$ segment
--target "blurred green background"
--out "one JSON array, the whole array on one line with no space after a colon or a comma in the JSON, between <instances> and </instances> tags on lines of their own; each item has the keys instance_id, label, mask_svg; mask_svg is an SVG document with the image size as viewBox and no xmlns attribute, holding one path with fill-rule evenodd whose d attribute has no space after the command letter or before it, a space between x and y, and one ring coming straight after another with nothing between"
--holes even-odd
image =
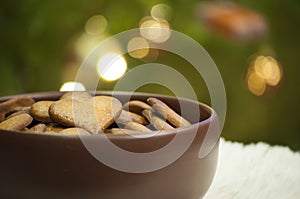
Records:
<instances>
[{"instance_id":1,"label":"blurred green background","mask_svg":"<svg viewBox=\"0 0 300 199\"><path fill-rule=\"evenodd\" d=\"M281 1L255 0L249 1L243 0L231 1L236 4L264 16L268 29L265 33L265 37L249 42L234 41L234 40L211 31L197 16L197 5L203 1L188 0L184 1L176 0L169 1L155 0L139 0L131 1L115 0L111 1L97 0L75 0L71 1L63 0L59 1L45 0L22 0L18 1L2 1L0 7L0 86L0 96L29 92L59 90L63 83L74 80L78 68L83 60L84 50L89 49L108 36L130 29L139 27L141 19L151 15L151 9L158 4L167 5L168 23L172 29L179 31L191 37L202 45L214 60L220 71L226 88L228 110L225 124L222 135L225 139L240 141L246 143L264 141L273 144L286 145L295 150L300 150L300 123L299 118L300 108L299 75L300 69L299 64L300 4L298 0ZM279 83L274 86L268 86L264 92L259 94L251 92L248 87L247 80L253 58L258 55L271 56L276 59L281 66L282 77ZM210 102L207 90L200 76L195 76L188 63L165 52L158 52L152 51L153 58L137 59L129 56L125 57L129 68L134 67L138 64L153 61L166 64L175 68L185 75L197 91L199 100L209 104ZM92 16L102 16L105 30L98 34L89 36L86 32L87 22ZM149 85L139 89L139 91L162 93L169 93L168 89L163 89L156 85ZM104 82L99 89L110 90L115 82Z\"/></svg>"}]
</instances>

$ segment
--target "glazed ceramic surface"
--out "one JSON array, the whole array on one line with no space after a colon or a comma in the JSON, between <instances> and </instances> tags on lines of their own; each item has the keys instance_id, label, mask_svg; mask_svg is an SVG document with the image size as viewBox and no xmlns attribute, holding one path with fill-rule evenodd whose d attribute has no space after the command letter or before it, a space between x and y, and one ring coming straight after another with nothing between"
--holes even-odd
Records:
<instances>
[{"instance_id":1,"label":"glazed ceramic surface","mask_svg":"<svg viewBox=\"0 0 300 199\"><path fill-rule=\"evenodd\" d=\"M192 107L186 113L185 118L190 119L193 114L195 105L199 108L201 117L189 127L176 130L184 137L196 130L197 134L188 149L179 158L169 165L161 169L143 173L130 173L117 170L102 163L89 153L78 136L61 136L42 134L33 134L0 130L0 155L1 159L0 168L0 198L52 198L68 198L79 199L83 198L124 199L199 199L206 193L214 177L218 156L218 141L211 151L203 158L199 159L199 151L210 124L217 120L215 112L206 105L191 100L181 99L179 101L187 108ZM169 143L175 137L175 131L146 138L138 138L129 136L109 136L110 141L125 150L137 153L146 153L157 150ZM131 100L135 99L144 101L149 97L158 97L176 111L180 111L178 100L173 97L151 94L137 94L130 96ZM58 92L25 94L37 100L57 100L63 94ZM128 98L130 93L122 92L114 92L113 96L118 98L123 104ZM112 95L112 92L97 92L96 95ZM0 97L1 102L15 96ZM86 135L93 139L93 135ZM100 138L99 145L102 142Z\"/></svg>"}]
</instances>

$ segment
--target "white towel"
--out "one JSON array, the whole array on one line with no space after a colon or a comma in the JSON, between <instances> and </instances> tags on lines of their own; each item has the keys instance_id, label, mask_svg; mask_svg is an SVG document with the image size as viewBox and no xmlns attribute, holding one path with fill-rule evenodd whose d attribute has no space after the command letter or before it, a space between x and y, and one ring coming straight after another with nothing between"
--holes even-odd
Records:
<instances>
[{"instance_id":1,"label":"white towel","mask_svg":"<svg viewBox=\"0 0 300 199\"><path fill-rule=\"evenodd\" d=\"M226 141L222 138L220 148L219 161L216 175L213 183L210 189L204 199L285 199L300 199L300 153L291 151L288 147L276 146L271 146L265 143L261 143L246 145Z\"/></svg>"}]
</instances>

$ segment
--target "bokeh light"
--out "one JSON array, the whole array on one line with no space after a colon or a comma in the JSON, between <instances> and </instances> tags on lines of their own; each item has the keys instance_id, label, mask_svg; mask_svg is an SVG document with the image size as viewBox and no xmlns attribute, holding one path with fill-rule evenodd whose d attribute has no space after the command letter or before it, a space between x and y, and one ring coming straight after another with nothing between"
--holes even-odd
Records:
<instances>
[{"instance_id":1,"label":"bokeh light","mask_svg":"<svg viewBox=\"0 0 300 199\"><path fill-rule=\"evenodd\" d=\"M152 7L151 11L151 15L154 19L159 20L161 19L170 20L172 16L172 9L169 5L161 3L159 4L157 4Z\"/></svg>"},{"instance_id":2,"label":"bokeh light","mask_svg":"<svg viewBox=\"0 0 300 199\"><path fill-rule=\"evenodd\" d=\"M137 58L142 58L148 55L149 51L149 45L147 41L144 38L140 37L133 37L128 43L127 48L128 52L132 57Z\"/></svg>"},{"instance_id":3,"label":"bokeh light","mask_svg":"<svg viewBox=\"0 0 300 199\"><path fill-rule=\"evenodd\" d=\"M255 57L248 69L248 73L247 80L249 90L254 94L258 96L259 96L263 95L265 91L267 86L277 86L280 81L282 77L282 69L280 65L276 59L270 56L258 56L256 57Z\"/></svg>"},{"instance_id":4,"label":"bokeh light","mask_svg":"<svg viewBox=\"0 0 300 199\"><path fill-rule=\"evenodd\" d=\"M109 37L109 35L107 34L103 34L95 36L92 36L86 33L84 33L79 37L78 37L75 43L75 51L77 55L81 60L85 59L88 54L101 42Z\"/></svg>"},{"instance_id":5,"label":"bokeh light","mask_svg":"<svg viewBox=\"0 0 300 199\"><path fill-rule=\"evenodd\" d=\"M101 15L95 15L88 19L85 26L85 30L87 34L93 35L97 35L101 34L105 32L107 27L107 21L105 17Z\"/></svg>"},{"instance_id":6,"label":"bokeh light","mask_svg":"<svg viewBox=\"0 0 300 199\"><path fill-rule=\"evenodd\" d=\"M65 83L64 83L60 89L60 91L85 91L86 89L83 84L82 84L78 82L67 82Z\"/></svg>"},{"instance_id":7,"label":"bokeh light","mask_svg":"<svg viewBox=\"0 0 300 199\"><path fill-rule=\"evenodd\" d=\"M248 42L263 39L267 34L268 24L264 18L261 13L233 2L234 1L203 1L198 4L197 10L197 15L204 27L216 34L221 35L225 38L233 41L240 42Z\"/></svg>"},{"instance_id":8,"label":"bokeh light","mask_svg":"<svg viewBox=\"0 0 300 199\"><path fill-rule=\"evenodd\" d=\"M271 86L276 86L279 82L282 76L281 69L279 64L273 57L269 56L258 56L255 61L254 66L255 71L261 78L265 79L267 84Z\"/></svg>"},{"instance_id":9,"label":"bokeh light","mask_svg":"<svg viewBox=\"0 0 300 199\"><path fill-rule=\"evenodd\" d=\"M113 81L120 78L121 76L125 74L127 68L127 64L126 61L123 56L116 53L108 53L106 54L100 58L97 64L97 72L99 76L108 81Z\"/></svg>"},{"instance_id":10,"label":"bokeh light","mask_svg":"<svg viewBox=\"0 0 300 199\"><path fill-rule=\"evenodd\" d=\"M162 43L168 40L171 34L169 23L165 20L162 19L158 20L157 20L151 17L146 17L142 19L140 25L140 34L146 39L153 42L158 43Z\"/></svg>"},{"instance_id":11,"label":"bokeh light","mask_svg":"<svg viewBox=\"0 0 300 199\"><path fill-rule=\"evenodd\" d=\"M258 75L253 71L251 71L248 76L248 87L251 92L256 95L259 96L263 95L266 89L266 87L265 80Z\"/></svg>"}]
</instances>

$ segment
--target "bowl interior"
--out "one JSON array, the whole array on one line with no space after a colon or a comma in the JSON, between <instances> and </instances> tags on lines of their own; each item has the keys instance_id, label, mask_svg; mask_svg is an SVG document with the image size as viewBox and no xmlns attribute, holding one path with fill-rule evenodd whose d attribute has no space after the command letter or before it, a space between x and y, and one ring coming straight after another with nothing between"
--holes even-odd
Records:
<instances>
[{"instance_id":1,"label":"bowl interior","mask_svg":"<svg viewBox=\"0 0 300 199\"><path fill-rule=\"evenodd\" d=\"M118 92L102 91L98 91L90 94L98 96L103 95L112 96L117 98L123 104L130 100L138 100L146 102L147 98L152 97L158 98L163 101L171 108L176 112L189 121L193 124L200 124L204 122L208 122L214 116L214 111L208 106L202 103L187 99L183 98L178 98L171 96L157 94L147 93L140 93ZM0 97L0 103L15 97L18 96L25 95L31 97L36 101L45 100L57 100L66 92L42 92L38 93L31 93ZM57 136L54 134L38 134L44 136ZM69 135L67 137L74 137ZM121 137L116 135L114 137Z\"/></svg>"}]
</instances>

